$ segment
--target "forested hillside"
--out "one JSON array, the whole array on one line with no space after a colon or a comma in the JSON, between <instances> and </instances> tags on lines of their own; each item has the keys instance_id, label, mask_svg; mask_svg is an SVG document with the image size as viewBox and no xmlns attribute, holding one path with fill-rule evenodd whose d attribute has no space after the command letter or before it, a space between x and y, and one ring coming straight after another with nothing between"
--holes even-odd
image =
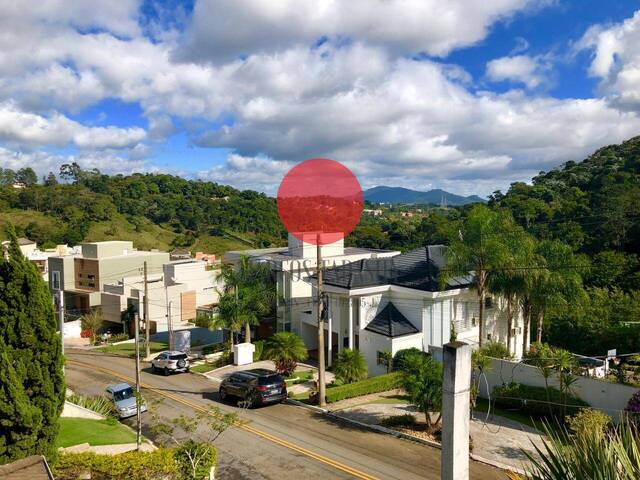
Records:
<instances>
[{"instance_id":1,"label":"forested hillside","mask_svg":"<svg viewBox=\"0 0 640 480\"><path fill-rule=\"evenodd\" d=\"M31 168L16 172L4 168L0 173L0 221L15 223L20 233L42 244L68 243L73 245L86 240L133 239L138 248L157 248L186 247L218 253L233 248L282 244L285 233L279 221L274 199L253 191L243 191L209 182L189 180L165 174L143 174L107 176L96 170L85 171L74 165L63 165L58 177L52 173L39 183ZM22 184L25 188L13 188L16 182Z\"/></svg>"}]
</instances>

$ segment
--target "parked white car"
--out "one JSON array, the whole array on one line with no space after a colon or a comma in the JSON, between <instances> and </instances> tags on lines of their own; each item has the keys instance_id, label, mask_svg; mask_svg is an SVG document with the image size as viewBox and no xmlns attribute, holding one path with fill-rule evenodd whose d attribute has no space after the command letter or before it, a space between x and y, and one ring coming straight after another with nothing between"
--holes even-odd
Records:
<instances>
[{"instance_id":1,"label":"parked white car","mask_svg":"<svg viewBox=\"0 0 640 480\"><path fill-rule=\"evenodd\" d=\"M184 353L179 351L165 351L161 353L151 361L153 372L161 372L165 375L168 375L173 372L188 372L190 367L188 356Z\"/></svg>"}]
</instances>

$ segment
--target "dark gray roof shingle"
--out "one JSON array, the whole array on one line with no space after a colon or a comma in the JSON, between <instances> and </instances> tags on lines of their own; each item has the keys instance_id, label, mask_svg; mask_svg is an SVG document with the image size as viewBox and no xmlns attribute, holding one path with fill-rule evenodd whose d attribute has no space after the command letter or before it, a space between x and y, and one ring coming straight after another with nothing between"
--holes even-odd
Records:
<instances>
[{"instance_id":1,"label":"dark gray roof shingle","mask_svg":"<svg viewBox=\"0 0 640 480\"><path fill-rule=\"evenodd\" d=\"M393 257L360 260L352 263L324 270L323 281L326 284L349 289L353 289L385 285L394 285L426 291L440 291L439 277L441 269L446 265L446 246L440 245L434 245L419 248ZM463 288L471 285L474 277L470 274L465 276L451 279L446 283L444 289Z\"/></svg>"},{"instance_id":2,"label":"dark gray roof shingle","mask_svg":"<svg viewBox=\"0 0 640 480\"><path fill-rule=\"evenodd\" d=\"M365 328L366 330L392 338L412 334L419 333L419 331L397 308L391 301L375 317Z\"/></svg>"}]
</instances>

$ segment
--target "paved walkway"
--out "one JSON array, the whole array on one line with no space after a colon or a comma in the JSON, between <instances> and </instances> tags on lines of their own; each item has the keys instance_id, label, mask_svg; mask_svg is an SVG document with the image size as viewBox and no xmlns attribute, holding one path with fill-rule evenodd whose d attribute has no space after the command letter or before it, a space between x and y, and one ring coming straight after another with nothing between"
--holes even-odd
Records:
<instances>
[{"instance_id":1,"label":"paved walkway","mask_svg":"<svg viewBox=\"0 0 640 480\"><path fill-rule=\"evenodd\" d=\"M484 422L486 414L479 412L475 414L478 418L471 421L470 432L473 443L473 453L481 457L515 467L521 468L527 459L521 449L525 449L532 454L536 453L532 443L542 446L542 437L535 429L503 417L493 416ZM356 406L340 405L338 409L332 408L335 414L367 424L379 425L384 418L395 415L413 414L420 423L424 423L424 414L418 412L414 406L406 403L391 404L385 403L362 403ZM369 401L376 401L375 395L371 395ZM361 396L359 400L364 401Z\"/></svg>"},{"instance_id":2,"label":"paved walkway","mask_svg":"<svg viewBox=\"0 0 640 480\"><path fill-rule=\"evenodd\" d=\"M101 455L115 455L138 449L136 443L108 445L92 446L86 443L65 448L59 448L59 452L70 453L75 453L92 452ZM141 445L141 451L149 452L158 449L153 445L144 441Z\"/></svg>"}]
</instances>

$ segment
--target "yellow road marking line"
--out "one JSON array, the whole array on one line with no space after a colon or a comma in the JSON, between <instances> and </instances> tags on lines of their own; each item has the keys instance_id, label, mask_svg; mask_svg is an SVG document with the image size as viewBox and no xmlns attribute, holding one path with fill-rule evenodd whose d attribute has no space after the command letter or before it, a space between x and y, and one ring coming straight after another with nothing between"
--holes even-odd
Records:
<instances>
[{"instance_id":1,"label":"yellow road marking line","mask_svg":"<svg viewBox=\"0 0 640 480\"><path fill-rule=\"evenodd\" d=\"M272 442L297 452L342 471L362 480L378 480L377 478L366 473L358 470L319 454L263 431L249 425L239 425L238 428L254 434ZM156 388L141 382L141 387L172 400L190 407L201 412L208 413L208 409L202 406ZM71 359L65 359L69 363L90 368L113 376L129 382L134 381L132 378L121 374L116 371Z\"/></svg>"}]
</instances>

